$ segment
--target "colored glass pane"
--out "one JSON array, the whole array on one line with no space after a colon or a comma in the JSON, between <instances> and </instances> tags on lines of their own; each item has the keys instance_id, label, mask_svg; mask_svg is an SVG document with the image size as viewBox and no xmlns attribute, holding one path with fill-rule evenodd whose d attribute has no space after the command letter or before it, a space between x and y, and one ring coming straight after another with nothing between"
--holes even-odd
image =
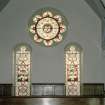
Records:
<instances>
[{"instance_id":1,"label":"colored glass pane","mask_svg":"<svg viewBox=\"0 0 105 105\"><path fill-rule=\"evenodd\" d=\"M65 20L63 16L61 16L61 13L59 16L59 12L56 12L55 14L54 9L52 12L52 9L43 9L40 11L36 13L38 14L33 15L29 24L29 31L33 38L35 42L39 43L45 46L52 46L55 42L55 44L60 42L62 41L64 36L63 34L67 31L67 27L65 23Z\"/></svg>"},{"instance_id":2,"label":"colored glass pane","mask_svg":"<svg viewBox=\"0 0 105 105\"><path fill-rule=\"evenodd\" d=\"M66 51L66 95L80 95L80 58L81 54L79 53L81 53L79 49L78 51L78 48L74 45L75 46L70 46Z\"/></svg>"},{"instance_id":3,"label":"colored glass pane","mask_svg":"<svg viewBox=\"0 0 105 105\"><path fill-rule=\"evenodd\" d=\"M27 47L25 46L20 46L18 50L16 50L15 55L15 61L16 59L15 64L16 73L15 71L16 74L15 75L15 95L18 96L29 96L30 94L30 68L31 70L30 63L30 53L31 53Z\"/></svg>"}]
</instances>

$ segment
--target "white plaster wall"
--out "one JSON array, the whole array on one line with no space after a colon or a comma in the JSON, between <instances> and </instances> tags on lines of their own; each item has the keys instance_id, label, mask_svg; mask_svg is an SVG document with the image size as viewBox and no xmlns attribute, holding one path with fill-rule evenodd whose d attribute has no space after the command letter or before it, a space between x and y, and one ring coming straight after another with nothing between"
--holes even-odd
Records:
<instances>
[{"instance_id":1,"label":"white plaster wall","mask_svg":"<svg viewBox=\"0 0 105 105\"><path fill-rule=\"evenodd\" d=\"M91 8L86 4L84 0L11 0L7 6L5 8L0 14L0 83L12 83L12 76L13 68L12 70L13 64L12 51L15 45L22 42L27 43L32 47L32 82L64 82L65 80L65 71L64 52L64 48L68 43L73 42L80 44L83 49L83 69L81 73L82 78L81 82L104 82L103 78L105 78L104 74L104 70L100 68L102 68L102 64L101 43L101 22L97 15L93 12ZM55 47L51 48L42 47L33 42L33 40L31 39L27 30L28 26L27 27L28 21L29 19L34 12L39 9L44 7L51 7L59 10L64 14L67 19L69 23L69 27L68 34L64 41Z\"/></svg>"}]
</instances>

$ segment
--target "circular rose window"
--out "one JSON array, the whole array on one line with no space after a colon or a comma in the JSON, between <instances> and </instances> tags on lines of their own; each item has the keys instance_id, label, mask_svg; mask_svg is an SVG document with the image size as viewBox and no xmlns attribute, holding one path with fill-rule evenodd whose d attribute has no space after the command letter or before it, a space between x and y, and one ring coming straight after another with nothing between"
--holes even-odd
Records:
<instances>
[{"instance_id":1,"label":"circular rose window","mask_svg":"<svg viewBox=\"0 0 105 105\"><path fill-rule=\"evenodd\" d=\"M55 45L60 42L62 41L65 36L65 34L67 30L67 26L66 22L67 23L64 17L64 15L63 17L60 13L59 15L59 12L51 9L41 9L41 10L36 12L36 14L34 14L31 18L30 22L29 23L29 31L31 34L31 35L35 42L42 44L45 46L50 46Z\"/></svg>"}]
</instances>

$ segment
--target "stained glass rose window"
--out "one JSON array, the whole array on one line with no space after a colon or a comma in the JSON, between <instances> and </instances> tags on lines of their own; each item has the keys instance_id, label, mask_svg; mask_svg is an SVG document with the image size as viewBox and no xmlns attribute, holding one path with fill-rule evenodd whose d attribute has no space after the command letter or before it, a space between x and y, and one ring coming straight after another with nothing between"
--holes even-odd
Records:
<instances>
[{"instance_id":1,"label":"stained glass rose window","mask_svg":"<svg viewBox=\"0 0 105 105\"><path fill-rule=\"evenodd\" d=\"M58 11L54 9L48 8L44 9L41 9L38 11L33 15L32 16L29 22L29 32L33 40L37 43L39 43L45 46L50 46L55 45L63 40L65 36L65 34L67 31L67 22L64 16Z\"/></svg>"}]
</instances>

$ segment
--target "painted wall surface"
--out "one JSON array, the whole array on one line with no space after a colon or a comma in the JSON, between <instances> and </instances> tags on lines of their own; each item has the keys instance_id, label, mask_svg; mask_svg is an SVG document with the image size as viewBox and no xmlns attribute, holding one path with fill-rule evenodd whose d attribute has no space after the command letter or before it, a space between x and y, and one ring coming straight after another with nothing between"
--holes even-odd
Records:
<instances>
[{"instance_id":1,"label":"painted wall surface","mask_svg":"<svg viewBox=\"0 0 105 105\"><path fill-rule=\"evenodd\" d=\"M29 44L32 48L32 82L36 83L57 82L65 82L65 69L64 52L64 48L68 43L75 42L79 44L80 44L83 49L83 68L81 71L81 81L84 82L104 82L105 79L103 66L102 62L101 45L101 21L98 17L88 5L84 0L11 0L8 4L0 14L0 83L12 83L13 79L13 50L14 46L20 43L25 43ZM33 13L37 10L46 7L51 7L60 10L67 19L69 24L68 34L64 41L56 46L52 48L51 47L49 48L40 46L33 42L33 41L30 37L28 31L28 22Z\"/></svg>"},{"instance_id":2,"label":"painted wall surface","mask_svg":"<svg viewBox=\"0 0 105 105\"><path fill-rule=\"evenodd\" d=\"M104 75L105 73L105 20L103 20L102 23L102 49L103 47L102 54L102 68L100 68L104 70L102 71ZM105 77L103 75L103 80L105 81ZM105 82L104 82L104 83L105 83Z\"/></svg>"}]
</instances>

